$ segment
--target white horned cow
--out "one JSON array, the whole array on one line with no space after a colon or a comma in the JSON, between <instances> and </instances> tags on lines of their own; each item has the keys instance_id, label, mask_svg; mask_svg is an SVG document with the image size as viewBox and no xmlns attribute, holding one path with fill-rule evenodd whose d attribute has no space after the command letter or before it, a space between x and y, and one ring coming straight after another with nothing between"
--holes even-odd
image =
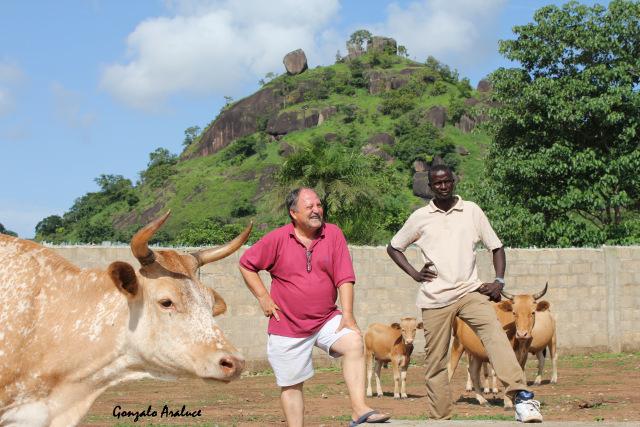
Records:
<instances>
[{"instance_id":1,"label":"white horned cow","mask_svg":"<svg viewBox=\"0 0 640 427\"><path fill-rule=\"evenodd\" d=\"M512 295L503 291L502 295L507 299L494 305L498 319L511 343L517 359L523 370L525 366L529 352L537 355L539 361L545 348L549 349L553 371L551 383L557 382L557 363L555 319L549 310L550 304L546 301L536 301L547 293L548 283L543 290L535 294ZM469 372L476 394L476 398L481 405L488 405L487 400L481 395L480 382L480 371L482 363L490 361L486 351L479 338L467 324L457 317L453 326L453 341L448 369L451 380L461 356L466 351L469 356ZM544 357L541 364L539 362L539 372L534 384L540 384ZM506 408L514 406L508 396L504 395L504 403Z\"/></svg>"},{"instance_id":2,"label":"white horned cow","mask_svg":"<svg viewBox=\"0 0 640 427\"><path fill-rule=\"evenodd\" d=\"M219 294L199 282L196 274L198 267L230 255L246 241L251 231L251 224L236 238L224 246L186 254L170 250L149 250L148 241L169 216L168 212L139 231L131 240L131 250L142 266L137 272L129 263L118 261L111 263L106 270L81 269L49 249L32 242L0 234L0 412L0 426L68 426L77 424L97 397L108 387L124 381L145 378L172 379L185 376L227 382L238 377L245 366L243 357L226 339L213 317L226 311L226 304Z\"/></svg>"},{"instance_id":3,"label":"white horned cow","mask_svg":"<svg viewBox=\"0 0 640 427\"><path fill-rule=\"evenodd\" d=\"M411 317L401 319L400 323L394 323L389 326L379 323L374 323L370 325L364 337L365 345L365 354L367 369L367 396L372 397L371 378L375 360L375 373L377 397L383 396L380 380L381 369L383 364L391 363L394 377L394 399L407 398L406 389L406 376L413 348L413 343L417 329L422 329L423 323L417 323L416 318Z\"/></svg>"}]
</instances>

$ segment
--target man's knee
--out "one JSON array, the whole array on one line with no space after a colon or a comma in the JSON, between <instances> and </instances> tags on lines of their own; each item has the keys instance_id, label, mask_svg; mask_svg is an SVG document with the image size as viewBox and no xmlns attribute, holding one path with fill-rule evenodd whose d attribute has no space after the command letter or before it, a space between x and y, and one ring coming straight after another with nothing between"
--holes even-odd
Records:
<instances>
[{"instance_id":1,"label":"man's knee","mask_svg":"<svg viewBox=\"0 0 640 427\"><path fill-rule=\"evenodd\" d=\"M364 356L363 340L360 334L354 333L348 333L340 338L333 347L332 349L343 355L347 354L352 355Z\"/></svg>"}]
</instances>

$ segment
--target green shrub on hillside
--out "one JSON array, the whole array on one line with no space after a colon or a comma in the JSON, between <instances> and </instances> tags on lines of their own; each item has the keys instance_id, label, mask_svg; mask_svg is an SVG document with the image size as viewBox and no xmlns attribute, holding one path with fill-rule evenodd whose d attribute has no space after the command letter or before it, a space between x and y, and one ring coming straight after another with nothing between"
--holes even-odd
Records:
<instances>
[{"instance_id":1,"label":"green shrub on hillside","mask_svg":"<svg viewBox=\"0 0 640 427\"><path fill-rule=\"evenodd\" d=\"M177 156L171 153L165 148L158 148L149 154L149 161L146 170L140 172L140 181L142 185L147 185L151 188L161 188L169 178L176 173L175 165L177 164L178 160Z\"/></svg>"}]
</instances>

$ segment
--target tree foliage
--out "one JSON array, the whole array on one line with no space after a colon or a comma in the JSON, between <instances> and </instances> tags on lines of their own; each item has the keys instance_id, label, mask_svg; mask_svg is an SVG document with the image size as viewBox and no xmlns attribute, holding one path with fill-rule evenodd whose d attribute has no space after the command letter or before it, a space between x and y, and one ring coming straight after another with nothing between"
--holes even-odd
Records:
<instances>
[{"instance_id":1,"label":"tree foliage","mask_svg":"<svg viewBox=\"0 0 640 427\"><path fill-rule=\"evenodd\" d=\"M149 161L146 170L140 172L141 183L149 186L152 188L158 188L164 185L169 178L176 173L175 165L176 165L178 161L177 156L169 152L169 150L165 148L158 148L149 154Z\"/></svg>"},{"instance_id":2,"label":"tree foliage","mask_svg":"<svg viewBox=\"0 0 640 427\"><path fill-rule=\"evenodd\" d=\"M0 233L12 236L17 237L17 233L14 232L5 228L3 224L0 223Z\"/></svg>"},{"instance_id":3,"label":"tree foliage","mask_svg":"<svg viewBox=\"0 0 640 427\"><path fill-rule=\"evenodd\" d=\"M307 186L316 189L325 206L325 213L329 221L336 223L342 228L349 241L355 244L371 244L387 240L410 212L411 206L396 190L405 184L377 157L361 155L358 151L339 144L329 144L321 136L311 139L309 145L292 154L284 163L278 174L279 184L286 190L296 186Z\"/></svg>"},{"instance_id":4,"label":"tree foliage","mask_svg":"<svg viewBox=\"0 0 640 427\"><path fill-rule=\"evenodd\" d=\"M490 148L488 170L492 180L489 184L497 197L512 208L507 210L493 204L495 216L504 223L514 211L530 224L520 224L538 230L511 238L510 245L564 246L640 242L639 228L640 156L638 131L640 127L640 3L623 0L613 0L607 8L597 5L590 7L572 1L562 7L546 6L536 11L533 23L513 28L517 38L500 42L500 52L509 60L519 62L521 67L497 70L491 76L498 108L494 109L492 127L494 141Z\"/></svg>"},{"instance_id":5,"label":"tree foliage","mask_svg":"<svg viewBox=\"0 0 640 427\"><path fill-rule=\"evenodd\" d=\"M347 46L351 45L358 46L362 48L372 41L372 33L365 29L360 29L351 34L347 42Z\"/></svg>"}]
</instances>

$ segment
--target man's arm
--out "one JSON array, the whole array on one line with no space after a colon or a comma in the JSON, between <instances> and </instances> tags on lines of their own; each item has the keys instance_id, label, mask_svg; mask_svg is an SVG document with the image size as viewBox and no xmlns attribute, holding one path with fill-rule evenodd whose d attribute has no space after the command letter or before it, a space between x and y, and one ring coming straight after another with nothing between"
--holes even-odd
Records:
<instances>
[{"instance_id":1,"label":"man's arm","mask_svg":"<svg viewBox=\"0 0 640 427\"><path fill-rule=\"evenodd\" d=\"M504 288L504 284L496 280L492 282L485 283L477 290L483 294L489 296L491 301L499 302L501 299L500 291ZM504 274L506 269L506 255L503 247L501 247L493 250L493 264L496 276L496 278L504 278Z\"/></svg>"},{"instance_id":2,"label":"man's arm","mask_svg":"<svg viewBox=\"0 0 640 427\"><path fill-rule=\"evenodd\" d=\"M437 277L437 273L429 268L434 265L432 262L427 262L420 271L417 271L409 262L403 252L396 249L389 244L387 247L387 252L390 257L400 268L417 282L429 282Z\"/></svg>"},{"instance_id":3,"label":"man's arm","mask_svg":"<svg viewBox=\"0 0 640 427\"><path fill-rule=\"evenodd\" d=\"M356 322L353 312L354 290L354 284L350 282L346 282L341 285L338 290L342 312L342 319L336 331L337 332L346 327L360 334L362 334Z\"/></svg>"},{"instance_id":4,"label":"man's arm","mask_svg":"<svg viewBox=\"0 0 640 427\"><path fill-rule=\"evenodd\" d=\"M277 312L281 309L275 304L260 277L258 273L251 271L240 266L240 271L247 286L254 296L257 298L263 312L266 317L274 316L277 321L280 320Z\"/></svg>"}]
</instances>

